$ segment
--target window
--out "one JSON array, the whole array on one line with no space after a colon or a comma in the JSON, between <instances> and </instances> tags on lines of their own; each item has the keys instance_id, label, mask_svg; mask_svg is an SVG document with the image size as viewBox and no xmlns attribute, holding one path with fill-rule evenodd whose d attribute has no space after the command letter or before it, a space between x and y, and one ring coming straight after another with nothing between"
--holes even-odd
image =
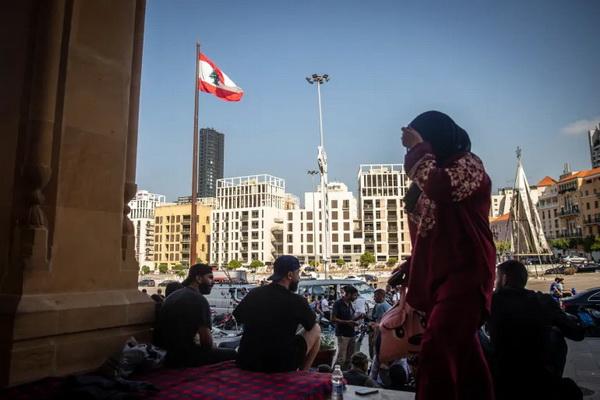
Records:
<instances>
[{"instance_id":1,"label":"window","mask_svg":"<svg viewBox=\"0 0 600 400\"><path fill-rule=\"evenodd\" d=\"M332 200L332 208L338 208L338 201L336 200Z\"/></svg>"},{"instance_id":2,"label":"window","mask_svg":"<svg viewBox=\"0 0 600 400\"><path fill-rule=\"evenodd\" d=\"M349 213L350 212L346 210L344 211L343 212L343 217L346 221L347 220L350 218Z\"/></svg>"},{"instance_id":3,"label":"window","mask_svg":"<svg viewBox=\"0 0 600 400\"><path fill-rule=\"evenodd\" d=\"M589 210L590 210L590 204L588 201L586 204L586 209Z\"/></svg>"},{"instance_id":4,"label":"window","mask_svg":"<svg viewBox=\"0 0 600 400\"><path fill-rule=\"evenodd\" d=\"M349 242L350 240L350 234L348 233L344 233L344 240L345 242Z\"/></svg>"},{"instance_id":5,"label":"window","mask_svg":"<svg viewBox=\"0 0 600 400\"><path fill-rule=\"evenodd\" d=\"M343 200L343 208L345 209L349 208L349 200Z\"/></svg>"},{"instance_id":6,"label":"window","mask_svg":"<svg viewBox=\"0 0 600 400\"><path fill-rule=\"evenodd\" d=\"M313 234L311 233L309 234L307 234L307 242L312 242L313 240ZM310 250L309 252L311 252Z\"/></svg>"},{"instance_id":7,"label":"window","mask_svg":"<svg viewBox=\"0 0 600 400\"><path fill-rule=\"evenodd\" d=\"M307 223L307 230L312 231L313 229L313 223Z\"/></svg>"},{"instance_id":8,"label":"window","mask_svg":"<svg viewBox=\"0 0 600 400\"><path fill-rule=\"evenodd\" d=\"M337 254L339 251L339 246L337 245L333 245L332 248L332 253Z\"/></svg>"},{"instance_id":9,"label":"window","mask_svg":"<svg viewBox=\"0 0 600 400\"><path fill-rule=\"evenodd\" d=\"M338 234L336 233L335 232L332 236L332 241L334 242L338 242Z\"/></svg>"},{"instance_id":10,"label":"window","mask_svg":"<svg viewBox=\"0 0 600 400\"><path fill-rule=\"evenodd\" d=\"M293 225L292 223L288 223L288 231L292 231L293 229Z\"/></svg>"},{"instance_id":11,"label":"window","mask_svg":"<svg viewBox=\"0 0 600 400\"><path fill-rule=\"evenodd\" d=\"M306 214L306 219L311 220L313 219L313 213L312 211L308 211Z\"/></svg>"},{"instance_id":12,"label":"window","mask_svg":"<svg viewBox=\"0 0 600 400\"><path fill-rule=\"evenodd\" d=\"M293 214L292 212L288 212L288 219L291 220L293 219Z\"/></svg>"},{"instance_id":13,"label":"window","mask_svg":"<svg viewBox=\"0 0 600 400\"><path fill-rule=\"evenodd\" d=\"M332 214L332 219L338 219L338 213L337 211L333 211Z\"/></svg>"},{"instance_id":14,"label":"window","mask_svg":"<svg viewBox=\"0 0 600 400\"><path fill-rule=\"evenodd\" d=\"M338 224L337 222L333 222L332 225L332 230L338 230Z\"/></svg>"},{"instance_id":15,"label":"window","mask_svg":"<svg viewBox=\"0 0 600 400\"><path fill-rule=\"evenodd\" d=\"M350 223L348 222L344 222L343 225L343 230L345 231L349 231L350 229Z\"/></svg>"}]
</instances>

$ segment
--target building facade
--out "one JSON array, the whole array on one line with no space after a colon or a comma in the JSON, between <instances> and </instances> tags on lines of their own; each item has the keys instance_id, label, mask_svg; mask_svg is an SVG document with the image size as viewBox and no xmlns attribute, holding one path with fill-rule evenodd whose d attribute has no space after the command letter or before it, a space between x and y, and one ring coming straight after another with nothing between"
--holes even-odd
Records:
<instances>
[{"instance_id":1,"label":"building facade","mask_svg":"<svg viewBox=\"0 0 600 400\"><path fill-rule=\"evenodd\" d=\"M191 223L191 202L181 204L166 204L155 209L154 258L155 265L165 264L172 266L177 264L190 265ZM209 258L211 226L210 222L212 207L197 202L197 214L196 247L197 259L192 264L198 261L207 262Z\"/></svg>"},{"instance_id":2,"label":"building facade","mask_svg":"<svg viewBox=\"0 0 600 400\"><path fill-rule=\"evenodd\" d=\"M249 264L253 260L258 260L268 265L272 264L277 257L283 254L283 231L286 205L289 206L290 200L286 201L285 180L269 175L265 174L221 179L217 181L216 199L215 208L212 212L212 228L210 262L218 266L223 266L236 259L244 264Z\"/></svg>"},{"instance_id":3,"label":"building facade","mask_svg":"<svg viewBox=\"0 0 600 400\"><path fill-rule=\"evenodd\" d=\"M329 182L328 187L328 196L330 217L329 226L331 250L331 262L335 263L339 258L347 262L358 262L363 250L363 244L360 220L358 214L357 200L344 183L336 182ZM304 208L286 211L283 237L284 249L286 253L298 257L300 261L307 264L313 261L321 262L324 248L324 243L322 217L323 212L321 191L319 186L316 191L304 193Z\"/></svg>"},{"instance_id":4,"label":"building facade","mask_svg":"<svg viewBox=\"0 0 600 400\"><path fill-rule=\"evenodd\" d=\"M154 209L166 203L166 198L164 195L156 194L143 190L138 190L134 198L128 204L130 211L128 215L132 222L134 227L135 239L135 257L141 267L146 265L152 269L155 267L154 262Z\"/></svg>"},{"instance_id":5,"label":"building facade","mask_svg":"<svg viewBox=\"0 0 600 400\"><path fill-rule=\"evenodd\" d=\"M600 123L594 128L588 131L588 141L590 150L591 166L593 168L600 167Z\"/></svg>"},{"instance_id":6,"label":"building facade","mask_svg":"<svg viewBox=\"0 0 600 400\"><path fill-rule=\"evenodd\" d=\"M386 261L390 258L403 259L410 255L411 247L407 218L404 208L404 198L408 185L408 179L402 164L360 164L358 175L359 207L362 235L364 243L364 251L374 253L377 262Z\"/></svg>"},{"instance_id":7,"label":"building facade","mask_svg":"<svg viewBox=\"0 0 600 400\"><path fill-rule=\"evenodd\" d=\"M214 197L216 193L216 183L218 179L222 179L224 175L224 134L217 131L211 128L202 128L199 134L200 143L199 148L199 163L198 186L198 197Z\"/></svg>"},{"instance_id":8,"label":"building facade","mask_svg":"<svg viewBox=\"0 0 600 400\"><path fill-rule=\"evenodd\" d=\"M490 218L495 218L503 215L509 213L512 200L513 196L514 188L499 188L497 194L491 196Z\"/></svg>"},{"instance_id":9,"label":"building facade","mask_svg":"<svg viewBox=\"0 0 600 400\"><path fill-rule=\"evenodd\" d=\"M550 240L558 238L560 233L559 217L558 213L559 211L558 188L557 181L546 175L537 185L539 196L538 195L537 209L545 236L547 240Z\"/></svg>"}]
</instances>

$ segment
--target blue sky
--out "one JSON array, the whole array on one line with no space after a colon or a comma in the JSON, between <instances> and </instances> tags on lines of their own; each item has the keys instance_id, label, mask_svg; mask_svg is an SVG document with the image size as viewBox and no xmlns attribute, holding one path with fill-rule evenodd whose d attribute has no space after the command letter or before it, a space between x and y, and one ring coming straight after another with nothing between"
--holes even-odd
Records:
<instances>
[{"instance_id":1,"label":"blue sky","mask_svg":"<svg viewBox=\"0 0 600 400\"><path fill-rule=\"evenodd\" d=\"M421 112L434 108L447 113L470 134L474 151L482 158L496 188L513 184L515 169L515 147L522 146L524 166L531 184L546 175L559 176L566 161L575 169L590 168L585 128L600 120L600 1L591 0L489 1L284 1L184 1L150 0L147 6L142 81L137 177L138 187L166 195L169 200L191 192L191 155L195 41L200 39L203 52L246 91L240 103L228 103L204 93L200 95L199 126L214 128L225 133L225 177L266 173L285 178L287 190L299 196L313 186L306 170L316 168L316 148L319 139L316 88L307 84L304 77L313 73L328 73L332 80L322 87L325 141L329 159L330 180L341 180L355 191L359 163L402 163L405 152L400 143L400 128Z\"/></svg>"}]
</instances>

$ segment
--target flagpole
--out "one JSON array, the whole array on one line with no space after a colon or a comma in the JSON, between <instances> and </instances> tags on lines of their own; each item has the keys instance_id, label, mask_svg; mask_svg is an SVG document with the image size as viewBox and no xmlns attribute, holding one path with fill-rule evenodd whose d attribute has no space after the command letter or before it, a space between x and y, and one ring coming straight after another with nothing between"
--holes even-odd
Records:
<instances>
[{"instance_id":1,"label":"flagpole","mask_svg":"<svg viewBox=\"0 0 600 400\"><path fill-rule=\"evenodd\" d=\"M198 126L198 112L199 92L198 87L199 67L200 43L196 42L196 49L194 87L195 98L194 111L193 142L192 180L191 207L191 215L190 222L191 226L190 237L190 256L189 265L190 267L195 264L197 259L196 247L197 239L196 241L197 231L196 227L197 221L197 206L198 162L198 149L199 145Z\"/></svg>"}]
</instances>

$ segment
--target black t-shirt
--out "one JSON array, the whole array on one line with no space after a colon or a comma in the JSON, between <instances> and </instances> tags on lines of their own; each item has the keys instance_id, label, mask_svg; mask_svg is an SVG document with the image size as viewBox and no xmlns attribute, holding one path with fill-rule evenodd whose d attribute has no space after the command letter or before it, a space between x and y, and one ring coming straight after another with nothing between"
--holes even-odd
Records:
<instances>
[{"instance_id":1,"label":"black t-shirt","mask_svg":"<svg viewBox=\"0 0 600 400\"><path fill-rule=\"evenodd\" d=\"M488 323L489 332L494 352L494 374L500 386L507 385L516 388L523 386L514 382L519 381L530 383L531 378L541 379L547 377L549 364L556 342L551 336L553 331L558 329L561 335L574 340L582 340L584 331L577 321L569 317L549 295L524 289L504 288L497 291L493 294L491 313Z\"/></svg>"},{"instance_id":2,"label":"black t-shirt","mask_svg":"<svg viewBox=\"0 0 600 400\"><path fill-rule=\"evenodd\" d=\"M185 356L187 352L195 346L194 339L198 329L202 327L211 328L211 317L209 304L205 297L197 290L189 287L185 287L170 294L163 303L159 313L156 325L155 340L155 344L167 350L169 357L176 358L179 356Z\"/></svg>"},{"instance_id":3,"label":"black t-shirt","mask_svg":"<svg viewBox=\"0 0 600 400\"><path fill-rule=\"evenodd\" d=\"M347 304L341 299L334 303L332 310L332 315L341 320L346 320L344 321L353 320L355 311L351 303ZM335 332L336 336L351 337L355 336L355 331L354 326L346 324L335 323Z\"/></svg>"},{"instance_id":4,"label":"black t-shirt","mask_svg":"<svg viewBox=\"0 0 600 400\"><path fill-rule=\"evenodd\" d=\"M244 331L238 353L238 365L243 369L268 372L286 371L294 369L293 363L289 361L291 357L296 357L298 339L295 334L300 324L307 330L312 329L317 318L305 299L276 283L268 285L256 288L250 291L235 309L233 314L237 321L243 324Z\"/></svg>"}]
</instances>

